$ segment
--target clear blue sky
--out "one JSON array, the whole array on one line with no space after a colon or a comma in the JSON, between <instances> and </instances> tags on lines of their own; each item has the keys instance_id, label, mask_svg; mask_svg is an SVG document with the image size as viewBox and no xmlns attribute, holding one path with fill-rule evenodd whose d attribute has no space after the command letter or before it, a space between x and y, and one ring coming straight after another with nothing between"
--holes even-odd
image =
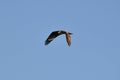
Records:
<instances>
[{"instance_id":1,"label":"clear blue sky","mask_svg":"<svg viewBox=\"0 0 120 80\"><path fill-rule=\"evenodd\" d=\"M120 80L120 0L0 0L0 80ZM45 40L51 32L57 30L61 29L72 32L73 33L72 38L72 46L68 47L63 34L57 38L47 46L43 45Z\"/></svg>"}]
</instances>

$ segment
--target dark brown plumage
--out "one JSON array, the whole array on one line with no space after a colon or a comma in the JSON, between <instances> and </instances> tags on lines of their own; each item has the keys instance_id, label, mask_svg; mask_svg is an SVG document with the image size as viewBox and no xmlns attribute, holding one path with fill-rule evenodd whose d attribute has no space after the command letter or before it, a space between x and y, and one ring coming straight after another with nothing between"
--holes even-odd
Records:
<instances>
[{"instance_id":1,"label":"dark brown plumage","mask_svg":"<svg viewBox=\"0 0 120 80\"><path fill-rule=\"evenodd\" d=\"M72 33L64 31L65 30L60 30L56 31L53 31L48 37L45 42L45 45L47 45L52 41L58 36L64 34L66 35L66 40L69 46L71 45L71 36L70 36Z\"/></svg>"}]
</instances>

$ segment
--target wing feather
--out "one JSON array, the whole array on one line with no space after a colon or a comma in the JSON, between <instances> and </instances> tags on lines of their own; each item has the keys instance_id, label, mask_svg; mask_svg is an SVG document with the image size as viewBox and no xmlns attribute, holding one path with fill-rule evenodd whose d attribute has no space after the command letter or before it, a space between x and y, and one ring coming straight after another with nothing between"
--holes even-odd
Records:
<instances>
[{"instance_id":1,"label":"wing feather","mask_svg":"<svg viewBox=\"0 0 120 80\"><path fill-rule=\"evenodd\" d=\"M66 40L69 46L71 45L71 37L69 33L66 33Z\"/></svg>"},{"instance_id":2,"label":"wing feather","mask_svg":"<svg viewBox=\"0 0 120 80\"><path fill-rule=\"evenodd\" d=\"M48 37L45 42L45 45L47 45L52 41L58 36L59 36L58 31L55 31L51 33Z\"/></svg>"}]
</instances>

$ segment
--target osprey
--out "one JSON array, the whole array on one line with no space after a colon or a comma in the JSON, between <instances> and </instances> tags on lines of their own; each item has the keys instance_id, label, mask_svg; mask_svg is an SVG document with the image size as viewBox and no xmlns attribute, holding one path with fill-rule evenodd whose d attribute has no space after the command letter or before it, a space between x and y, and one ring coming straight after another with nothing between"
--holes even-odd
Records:
<instances>
[{"instance_id":1,"label":"osprey","mask_svg":"<svg viewBox=\"0 0 120 80\"><path fill-rule=\"evenodd\" d=\"M57 31L53 31L48 37L45 42L45 45L47 45L52 41L58 36L64 34L66 35L66 40L68 44L69 47L71 44L71 36L70 36L72 33L64 31L65 30L59 30Z\"/></svg>"}]
</instances>

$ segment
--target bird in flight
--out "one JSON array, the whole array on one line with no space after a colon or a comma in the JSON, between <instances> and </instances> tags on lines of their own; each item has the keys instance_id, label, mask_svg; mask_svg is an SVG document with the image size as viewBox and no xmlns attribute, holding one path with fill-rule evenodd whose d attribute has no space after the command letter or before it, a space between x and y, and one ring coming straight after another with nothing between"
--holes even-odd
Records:
<instances>
[{"instance_id":1,"label":"bird in flight","mask_svg":"<svg viewBox=\"0 0 120 80\"><path fill-rule=\"evenodd\" d=\"M45 45L47 45L52 41L58 36L64 34L66 35L66 40L68 44L69 47L71 44L71 36L70 36L72 33L64 31L65 30L59 30L57 31L53 31L48 37L45 41Z\"/></svg>"}]
</instances>

